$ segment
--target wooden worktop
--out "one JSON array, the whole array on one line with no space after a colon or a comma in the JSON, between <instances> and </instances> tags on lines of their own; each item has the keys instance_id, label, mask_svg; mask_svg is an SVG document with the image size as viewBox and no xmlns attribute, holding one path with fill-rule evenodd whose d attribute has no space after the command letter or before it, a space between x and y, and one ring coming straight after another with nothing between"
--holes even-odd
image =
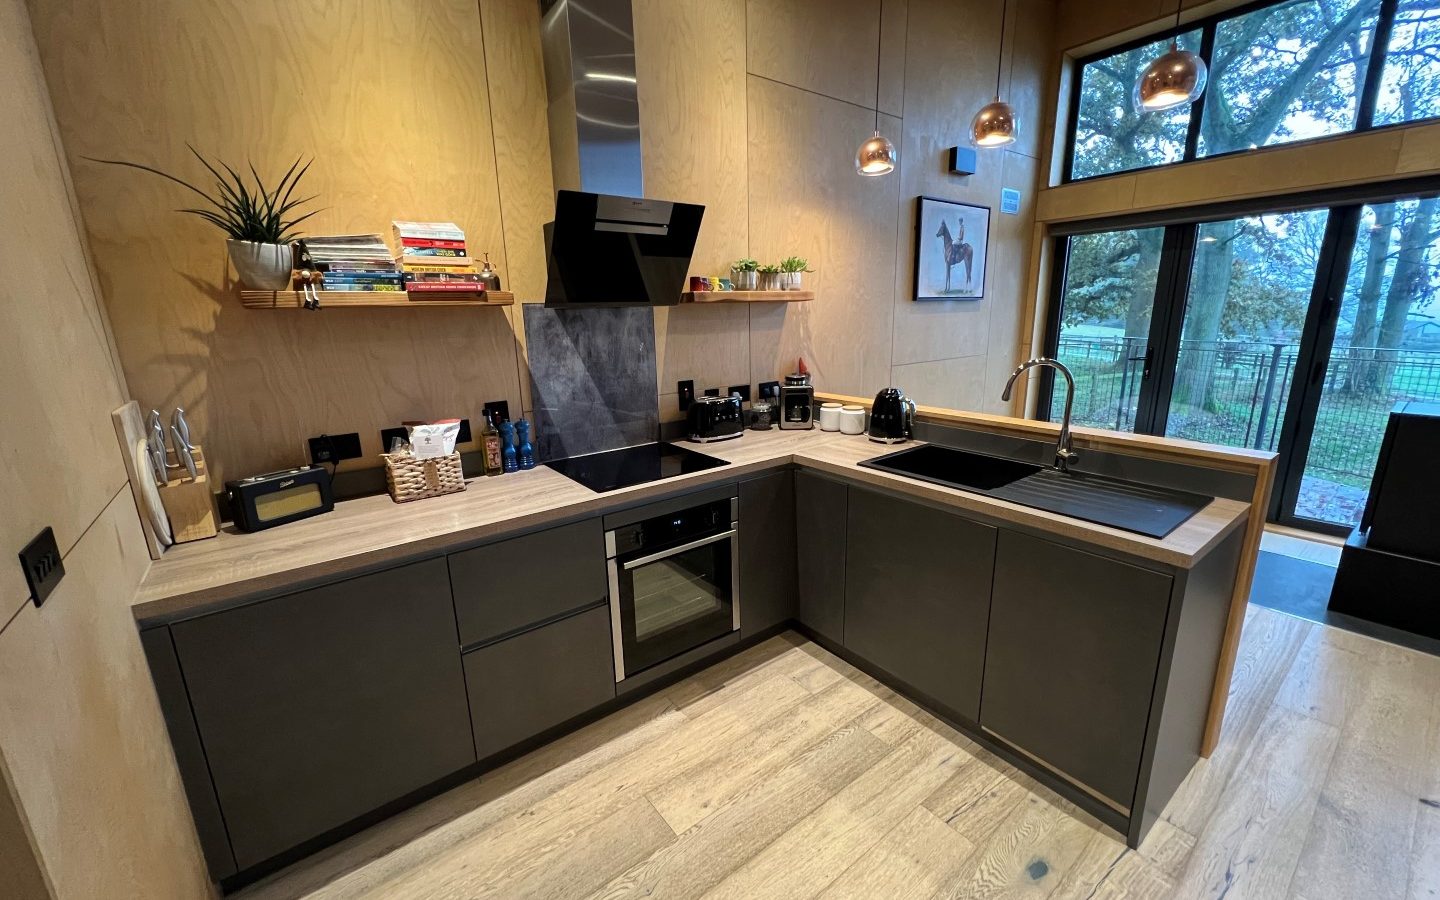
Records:
<instances>
[{"instance_id":1,"label":"wooden worktop","mask_svg":"<svg viewBox=\"0 0 1440 900\"><path fill-rule=\"evenodd\" d=\"M1155 539L983 496L860 467L857 463L895 450L860 437L822 431L746 432L742 439L690 447L732 463L723 467L599 494L546 467L497 477L470 479L466 492L399 505L384 495L340 502L332 513L252 534L238 533L229 525L215 538L171 547L150 569L133 600L136 618L148 624L187 617L243 599L281 593L422 558L498 536L605 511L790 464L800 466L1174 566L1189 568L1246 518L1250 504L1219 498L1163 539Z\"/></svg>"}]
</instances>

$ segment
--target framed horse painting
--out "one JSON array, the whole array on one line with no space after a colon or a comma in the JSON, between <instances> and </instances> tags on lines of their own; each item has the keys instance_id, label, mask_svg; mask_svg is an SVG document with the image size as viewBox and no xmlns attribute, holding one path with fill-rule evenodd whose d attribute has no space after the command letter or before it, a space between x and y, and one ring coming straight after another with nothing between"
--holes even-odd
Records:
<instances>
[{"instance_id":1,"label":"framed horse painting","mask_svg":"<svg viewBox=\"0 0 1440 900\"><path fill-rule=\"evenodd\" d=\"M923 196L917 198L917 223L914 288L914 300L980 300L984 295L990 208Z\"/></svg>"}]
</instances>

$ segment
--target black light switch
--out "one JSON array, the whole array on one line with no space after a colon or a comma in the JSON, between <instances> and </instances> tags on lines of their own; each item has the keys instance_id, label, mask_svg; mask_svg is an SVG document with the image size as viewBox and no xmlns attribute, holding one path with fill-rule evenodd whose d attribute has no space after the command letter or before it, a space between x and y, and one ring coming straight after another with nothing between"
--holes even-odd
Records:
<instances>
[{"instance_id":1,"label":"black light switch","mask_svg":"<svg viewBox=\"0 0 1440 900\"><path fill-rule=\"evenodd\" d=\"M38 609L64 576L63 560L52 529L48 526L20 552L19 557L31 595L32 600Z\"/></svg>"}]
</instances>

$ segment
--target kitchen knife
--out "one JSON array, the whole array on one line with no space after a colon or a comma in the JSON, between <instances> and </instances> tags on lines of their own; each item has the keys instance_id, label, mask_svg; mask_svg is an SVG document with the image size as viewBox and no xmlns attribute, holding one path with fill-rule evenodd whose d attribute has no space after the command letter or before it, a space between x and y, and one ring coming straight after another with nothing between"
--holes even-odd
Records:
<instances>
[{"instance_id":1,"label":"kitchen knife","mask_svg":"<svg viewBox=\"0 0 1440 900\"><path fill-rule=\"evenodd\" d=\"M183 409L176 407L172 414L171 425L178 433L180 443L189 451L195 450L190 430Z\"/></svg>"},{"instance_id":2,"label":"kitchen knife","mask_svg":"<svg viewBox=\"0 0 1440 900\"><path fill-rule=\"evenodd\" d=\"M184 466L192 479L198 478L198 472L196 464L191 448L185 440L179 428L172 424L171 431L174 441L175 456Z\"/></svg>"}]
</instances>

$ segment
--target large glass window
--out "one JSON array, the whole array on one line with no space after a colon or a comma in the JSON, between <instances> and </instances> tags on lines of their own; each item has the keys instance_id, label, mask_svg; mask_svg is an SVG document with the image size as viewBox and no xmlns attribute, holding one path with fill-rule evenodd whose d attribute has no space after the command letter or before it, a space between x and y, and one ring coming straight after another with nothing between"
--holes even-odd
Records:
<instances>
[{"instance_id":1,"label":"large glass window","mask_svg":"<svg viewBox=\"0 0 1440 900\"><path fill-rule=\"evenodd\" d=\"M1175 162L1183 158L1191 109L1185 107L1160 113L1145 113L1137 108L1133 96L1135 83L1149 63L1167 49L1169 42L1165 39L1091 62L1081 69L1074 144L1073 177L1082 178ZM1190 31L1181 36L1180 43L1186 50L1198 51L1201 39L1200 31Z\"/></svg>"},{"instance_id":2,"label":"large glass window","mask_svg":"<svg viewBox=\"0 0 1440 900\"><path fill-rule=\"evenodd\" d=\"M1200 103L1150 114L1136 109L1131 95L1142 69L1167 48L1168 35L1079 62L1073 108L1067 178L1085 178L1440 116L1440 0L1277 0L1184 25L1178 43L1205 56L1211 77ZM1377 35L1389 35L1377 49Z\"/></svg>"}]
</instances>

